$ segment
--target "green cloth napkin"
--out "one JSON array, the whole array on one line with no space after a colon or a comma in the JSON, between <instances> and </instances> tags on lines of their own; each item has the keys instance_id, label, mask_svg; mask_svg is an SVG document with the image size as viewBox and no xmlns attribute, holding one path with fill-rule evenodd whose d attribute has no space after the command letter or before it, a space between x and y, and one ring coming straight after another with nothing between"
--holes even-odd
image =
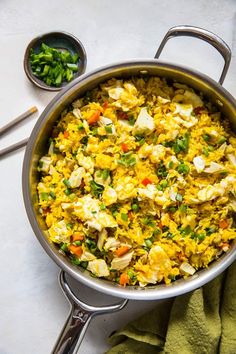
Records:
<instances>
[{"instance_id":1,"label":"green cloth napkin","mask_svg":"<svg viewBox=\"0 0 236 354\"><path fill-rule=\"evenodd\" d=\"M109 341L113 346L106 354L152 354L157 353L164 354L236 354L236 261L227 271L206 285L190 293L172 299L148 313L130 323L121 330L110 337Z\"/></svg>"}]
</instances>

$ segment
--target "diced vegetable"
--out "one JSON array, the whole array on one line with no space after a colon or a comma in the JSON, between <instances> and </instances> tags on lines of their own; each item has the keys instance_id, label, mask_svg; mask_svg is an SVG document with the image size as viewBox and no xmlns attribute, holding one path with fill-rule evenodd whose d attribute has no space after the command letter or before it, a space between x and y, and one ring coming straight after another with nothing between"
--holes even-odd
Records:
<instances>
[{"instance_id":1,"label":"diced vegetable","mask_svg":"<svg viewBox=\"0 0 236 354\"><path fill-rule=\"evenodd\" d=\"M135 139L138 143L139 145L143 145L145 142L145 137L142 135L135 135Z\"/></svg>"},{"instance_id":2,"label":"diced vegetable","mask_svg":"<svg viewBox=\"0 0 236 354\"><path fill-rule=\"evenodd\" d=\"M68 188L63 192L68 196L72 193L72 192L70 188Z\"/></svg>"},{"instance_id":3,"label":"diced vegetable","mask_svg":"<svg viewBox=\"0 0 236 354\"><path fill-rule=\"evenodd\" d=\"M68 138L69 136L69 132L68 131L64 131L64 134L63 134L65 138Z\"/></svg>"},{"instance_id":4,"label":"diced vegetable","mask_svg":"<svg viewBox=\"0 0 236 354\"><path fill-rule=\"evenodd\" d=\"M102 195L104 188L104 186L97 183L93 180L91 180L90 183L91 191L92 195L93 195L98 198Z\"/></svg>"},{"instance_id":5,"label":"diced vegetable","mask_svg":"<svg viewBox=\"0 0 236 354\"><path fill-rule=\"evenodd\" d=\"M134 212L138 212L139 210L139 205L136 203L132 203L134 204L131 204L132 211Z\"/></svg>"},{"instance_id":6,"label":"diced vegetable","mask_svg":"<svg viewBox=\"0 0 236 354\"><path fill-rule=\"evenodd\" d=\"M168 172L163 162L161 161L156 171L157 176L162 177L166 177L168 174Z\"/></svg>"},{"instance_id":7,"label":"diced vegetable","mask_svg":"<svg viewBox=\"0 0 236 354\"><path fill-rule=\"evenodd\" d=\"M190 171L190 169L188 165L183 163L182 163L177 167L177 171L182 174L185 175L189 173Z\"/></svg>"},{"instance_id":8,"label":"diced vegetable","mask_svg":"<svg viewBox=\"0 0 236 354\"><path fill-rule=\"evenodd\" d=\"M143 179L141 183L145 186L149 185L147 184L152 184L152 181L148 178L147 177Z\"/></svg>"},{"instance_id":9,"label":"diced vegetable","mask_svg":"<svg viewBox=\"0 0 236 354\"><path fill-rule=\"evenodd\" d=\"M183 137L178 137L174 143L173 146L173 148L176 154L180 153L181 152L185 152L185 154L188 150L189 144L189 134L186 133Z\"/></svg>"},{"instance_id":10,"label":"diced vegetable","mask_svg":"<svg viewBox=\"0 0 236 354\"><path fill-rule=\"evenodd\" d=\"M128 284L129 284L130 279L129 278L128 274L126 273L122 273L120 276L119 284L125 286Z\"/></svg>"},{"instance_id":11,"label":"diced vegetable","mask_svg":"<svg viewBox=\"0 0 236 354\"><path fill-rule=\"evenodd\" d=\"M74 234L72 236L72 242L78 241L82 241L84 238L84 236L79 232L74 232Z\"/></svg>"},{"instance_id":12,"label":"diced vegetable","mask_svg":"<svg viewBox=\"0 0 236 354\"><path fill-rule=\"evenodd\" d=\"M110 175L110 170L108 169L104 169L101 174L103 180L105 181Z\"/></svg>"},{"instance_id":13,"label":"diced vegetable","mask_svg":"<svg viewBox=\"0 0 236 354\"><path fill-rule=\"evenodd\" d=\"M227 141L227 139L223 136L219 138L221 139L218 140L218 144L221 145Z\"/></svg>"},{"instance_id":14,"label":"diced vegetable","mask_svg":"<svg viewBox=\"0 0 236 354\"><path fill-rule=\"evenodd\" d=\"M205 156L208 157L209 155L209 149L205 147L203 147L202 151Z\"/></svg>"},{"instance_id":15,"label":"diced vegetable","mask_svg":"<svg viewBox=\"0 0 236 354\"><path fill-rule=\"evenodd\" d=\"M118 248L115 252L116 256L119 257L123 256L125 254L129 251L130 247L128 246L122 246Z\"/></svg>"},{"instance_id":16,"label":"diced vegetable","mask_svg":"<svg viewBox=\"0 0 236 354\"><path fill-rule=\"evenodd\" d=\"M133 166L136 164L136 158L132 155L132 151L125 153L121 155L121 158L117 160L117 163L126 167Z\"/></svg>"},{"instance_id":17,"label":"diced vegetable","mask_svg":"<svg viewBox=\"0 0 236 354\"><path fill-rule=\"evenodd\" d=\"M179 208L179 210L181 213L185 213L188 209L188 206L184 204L181 204Z\"/></svg>"},{"instance_id":18,"label":"diced vegetable","mask_svg":"<svg viewBox=\"0 0 236 354\"><path fill-rule=\"evenodd\" d=\"M153 243L151 239L146 239L145 242L145 244L147 248L151 248L151 247Z\"/></svg>"},{"instance_id":19,"label":"diced vegetable","mask_svg":"<svg viewBox=\"0 0 236 354\"><path fill-rule=\"evenodd\" d=\"M128 120L128 121L131 126L134 126L135 122L136 121L134 116L130 116Z\"/></svg>"},{"instance_id":20,"label":"diced vegetable","mask_svg":"<svg viewBox=\"0 0 236 354\"><path fill-rule=\"evenodd\" d=\"M96 112L95 110L95 114L94 112L91 117L88 119L88 123L89 125L93 125L93 124L97 123L100 117L101 113L98 109Z\"/></svg>"},{"instance_id":21,"label":"diced vegetable","mask_svg":"<svg viewBox=\"0 0 236 354\"><path fill-rule=\"evenodd\" d=\"M142 223L147 226L154 227L155 225L154 221L152 216L148 216L142 219Z\"/></svg>"},{"instance_id":22,"label":"diced vegetable","mask_svg":"<svg viewBox=\"0 0 236 354\"><path fill-rule=\"evenodd\" d=\"M227 229L229 225L229 221L226 219L222 219L224 220L220 220L219 225L219 227L223 229Z\"/></svg>"},{"instance_id":23,"label":"diced vegetable","mask_svg":"<svg viewBox=\"0 0 236 354\"><path fill-rule=\"evenodd\" d=\"M121 219L126 222L127 220L128 222L128 214L124 213L121 213Z\"/></svg>"},{"instance_id":24,"label":"diced vegetable","mask_svg":"<svg viewBox=\"0 0 236 354\"><path fill-rule=\"evenodd\" d=\"M74 254L79 257L82 255L83 251L82 246L79 246L71 245L70 244L69 249L72 254Z\"/></svg>"},{"instance_id":25,"label":"diced vegetable","mask_svg":"<svg viewBox=\"0 0 236 354\"><path fill-rule=\"evenodd\" d=\"M124 143L122 143L121 146L122 149L124 153L125 151L125 153L129 151L128 145Z\"/></svg>"},{"instance_id":26,"label":"diced vegetable","mask_svg":"<svg viewBox=\"0 0 236 354\"><path fill-rule=\"evenodd\" d=\"M75 72L77 72L79 68L78 64L79 56L76 54L72 55L67 49L62 51L48 46L44 43L42 43L39 54L32 49L31 50L29 60L33 74L50 86L60 86L63 81L67 81L68 82L72 80Z\"/></svg>"},{"instance_id":27,"label":"diced vegetable","mask_svg":"<svg viewBox=\"0 0 236 354\"><path fill-rule=\"evenodd\" d=\"M94 253L96 250L97 246L96 242L92 239L91 238L87 238L85 241L85 243L91 252Z\"/></svg>"},{"instance_id":28,"label":"diced vegetable","mask_svg":"<svg viewBox=\"0 0 236 354\"><path fill-rule=\"evenodd\" d=\"M176 196L176 201L182 202L183 198L183 196L179 193L177 193Z\"/></svg>"},{"instance_id":29,"label":"diced vegetable","mask_svg":"<svg viewBox=\"0 0 236 354\"><path fill-rule=\"evenodd\" d=\"M208 134L204 134L203 137L203 138L207 143L211 138L212 137Z\"/></svg>"},{"instance_id":30,"label":"diced vegetable","mask_svg":"<svg viewBox=\"0 0 236 354\"><path fill-rule=\"evenodd\" d=\"M68 245L66 243L62 243L60 247L61 250L65 252L69 251L68 250Z\"/></svg>"},{"instance_id":31,"label":"diced vegetable","mask_svg":"<svg viewBox=\"0 0 236 354\"><path fill-rule=\"evenodd\" d=\"M70 188L71 187L68 179L63 179L63 182L67 188Z\"/></svg>"},{"instance_id":32,"label":"diced vegetable","mask_svg":"<svg viewBox=\"0 0 236 354\"><path fill-rule=\"evenodd\" d=\"M108 124L110 125L105 125L105 129L108 134L112 134L112 124Z\"/></svg>"},{"instance_id":33,"label":"diced vegetable","mask_svg":"<svg viewBox=\"0 0 236 354\"><path fill-rule=\"evenodd\" d=\"M43 193L40 193L40 198L41 196L42 201L48 201L48 198L49 194L45 192L41 192Z\"/></svg>"},{"instance_id":34,"label":"diced vegetable","mask_svg":"<svg viewBox=\"0 0 236 354\"><path fill-rule=\"evenodd\" d=\"M56 194L52 191L50 191L49 196L50 194L51 198L55 200L56 198Z\"/></svg>"}]
</instances>

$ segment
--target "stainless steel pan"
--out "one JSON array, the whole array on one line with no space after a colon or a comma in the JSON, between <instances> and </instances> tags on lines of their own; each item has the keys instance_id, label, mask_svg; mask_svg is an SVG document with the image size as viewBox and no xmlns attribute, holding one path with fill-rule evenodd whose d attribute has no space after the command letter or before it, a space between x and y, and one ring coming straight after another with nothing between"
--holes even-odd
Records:
<instances>
[{"instance_id":1,"label":"stainless steel pan","mask_svg":"<svg viewBox=\"0 0 236 354\"><path fill-rule=\"evenodd\" d=\"M164 38L156 54L155 59L137 60L126 61L103 67L81 77L71 83L53 99L41 115L31 134L25 153L22 181L25 206L29 220L37 238L48 254L57 264L61 269L77 280L97 290L107 294L127 299L145 300L164 299L180 295L200 287L214 278L227 268L236 258L236 245L227 253L211 264L208 269L201 270L187 279L178 280L169 285L158 285L142 288L135 286L125 288L108 281L91 277L88 271L71 264L68 259L58 252L58 248L45 237L46 226L42 217L38 211L38 203L36 187L39 178L37 168L39 158L46 152L48 139L56 120L60 117L61 112L76 99L102 82L110 78L124 78L137 75L153 75L176 80L202 92L207 98L213 102L232 123L232 129L236 129L236 100L222 86L225 77L230 64L231 52L226 43L216 35L203 29L189 26L178 26L170 29ZM224 66L219 83L204 74L180 65L171 64L158 59L167 41L171 38L178 36L188 36L200 38L215 47L224 58ZM68 351L63 352L63 344L59 343L55 353L71 353ZM72 351L77 348L75 339Z\"/></svg>"}]
</instances>

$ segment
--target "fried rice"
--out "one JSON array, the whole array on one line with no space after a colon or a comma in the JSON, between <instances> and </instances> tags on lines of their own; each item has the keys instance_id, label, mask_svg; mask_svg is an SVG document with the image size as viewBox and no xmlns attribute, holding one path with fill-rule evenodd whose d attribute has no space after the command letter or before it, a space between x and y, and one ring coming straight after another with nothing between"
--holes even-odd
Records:
<instances>
[{"instance_id":1,"label":"fried rice","mask_svg":"<svg viewBox=\"0 0 236 354\"><path fill-rule=\"evenodd\" d=\"M198 270L206 267L223 253L229 250L236 236L233 216L236 210L236 139L230 128L229 123L201 94L180 83L170 83L160 77L136 78L124 80L111 79L76 100L61 116L54 128L49 143L48 153L40 159L38 168L40 175L38 186L39 209L45 220L47 227L46 236L59 247L61 253L70 258L74 266L81 266L90 271L93 276L106 278L123 286L136 284L142 286L159 283L169 283L179 278L191 276Z\"/></svg>"}]
</instances>

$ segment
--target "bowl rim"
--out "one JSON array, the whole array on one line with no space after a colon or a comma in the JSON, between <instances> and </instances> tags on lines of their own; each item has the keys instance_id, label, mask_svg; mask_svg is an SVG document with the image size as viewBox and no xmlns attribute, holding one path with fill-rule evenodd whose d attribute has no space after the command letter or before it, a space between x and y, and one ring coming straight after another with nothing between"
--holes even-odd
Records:
<instances>
[{"instance_id":1,"label":"bowl rim","mask_svg":"<svg viewBox=\"0 0 236 354\"><path fill-rule=\"evenodd\" d=\"M158 300L165 299L181 295L194 290L202 286L212 280L221 273L236 260L236 242L233 246L231 250L210 264L209 267L198 271L192 276L186 279L180 279L168 285L162 284L157 284L143 288L139 287L121 287L112 282L84 276L80 269L74 266L63 256L53 250L38 223L31 200L30 191L30 165L32 162L32 155L36 139L39 131L44 122L54 108L66 97L72 93L75 86L91 80L97 75L102 77L107 72L112 69L113 71L117 68L126 67L145 66L148 70L148 67L157 66L169 69L177 70L182 74L188 74L212 87L221 96L227 97L227 101L231 104L236 112L236 101L230 93L216 81L204 74L200 72L181 65L178 65L164 61L148 58L150 59L135 59L118 62L101 67L83 75L65 87L63 91L57 94L47 106L39 118L32 132L26 148L23 164L22 175L22 183L24 202L29 221L31 225L35 235L46 252L55 262L62 269L76 280L94 289L109 295L124 298L136 300Z\"/></svg>"},{"instance_id":2,"label":"bowl rim","mask_svg":"<svg viewBox=\"0 0 236 354\"><path fill-rule=\"evenodd\" d=\"M47 91L56 92L60 91L73 81L77 79L79 77L85 72L87 65L87 54L84 46L80 39L79 39L74 35L65 31L50 31L52 32L43 33L35 37L31 40L27 46L24 54L23 65L24 70L26 75L30 82L37 86L38 87ZM80 55L80 73L74 77L71 81L62 86L59 87L49 86L41 80L36 77L32 72L31 67L30 69L29 58L30 50L36 43L44 38L50 36L54 36L61 36L76 43L76 46L80 48L82 55L81 57Z\"/></svg>"}]
</instances>

